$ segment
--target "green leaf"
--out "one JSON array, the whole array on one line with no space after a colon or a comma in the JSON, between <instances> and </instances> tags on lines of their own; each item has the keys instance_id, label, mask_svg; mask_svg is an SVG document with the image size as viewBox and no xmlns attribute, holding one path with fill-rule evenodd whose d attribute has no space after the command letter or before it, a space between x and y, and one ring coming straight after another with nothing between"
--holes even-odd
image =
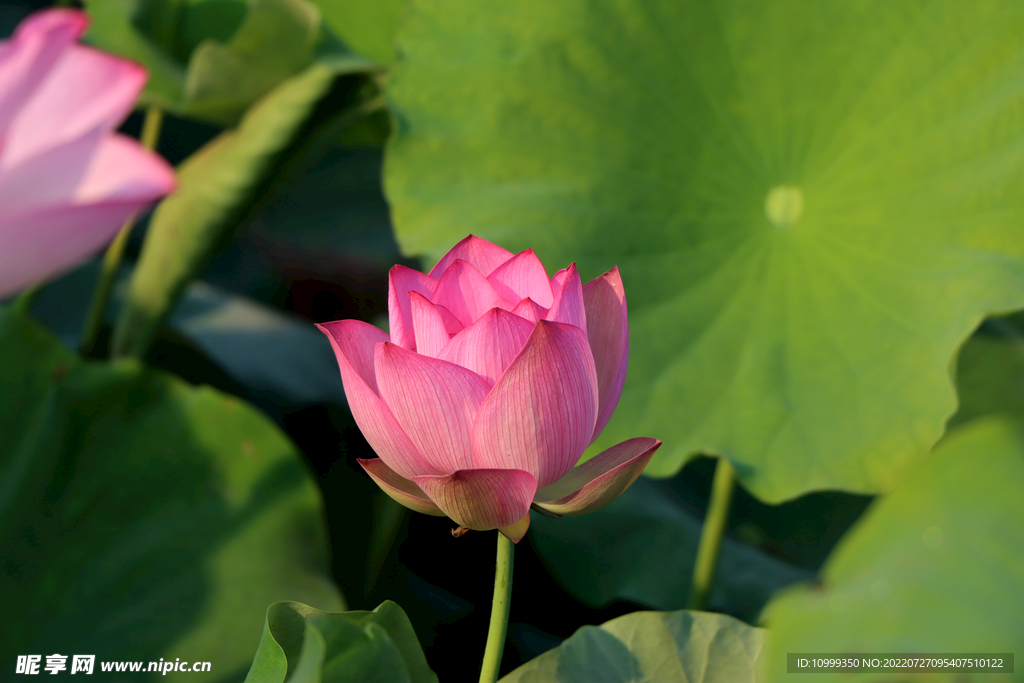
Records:
<instances>
[{"instance_id":1,"label":"green leaf","mask_svg":"<svg viewBox=\"0 0 1024 683\"><path fill-rule=\"evenodd\" d=\"M341 598L328 576L321 499L293 444L253 408L208 388L196 388L130 360L112 364L85 363L75 359L39 326L7 310L0 312L0 350L5 396L9 386L28 388L18 403L3 406L4 428L13 417L28 426L0 442L0 584L0 599L5 616L0 622L0 659L8 662L25 653L90 653L99 660L210 661L212 681L239 680L259 639L259 623L268 601L297 598L331 609L341 608ZM184 680L189 674L171 674L147 680Z\"/></svg>"},{"instance_id":2,"label":"green leaf","mask_svg":"<svg viewBox=\"0 0 1024 683\"><path fill-rule=\"evenodd\" d=\"M992 416L964 425L949 435L928 459L916 466L894 492L876 502L831 555L822 573L823 587L792 589L769 604L763 618L771 632L765 659L769 680L786 680L786 652L865 653L1019 652L1024 641L1024 496L1020 495L1024 474L1024 423ZM990 680L992 673L971 678L962 674L927 674L930 681ZM848 680L848 674L817 674L819 680ZM892 680L892 673L860 679Z\"/></svg>"},{"instance_id":3,"label":"green leaf","mask_svg":"<svg viewBox=\"0 0 1024 683\"><path fill-rule=\"evenodd\" d=\"M279 602L268 608L264 634L245 682L254 683L437 683L437 678L429 668L409 620L397 604L387 601L372 612L358 611L339 613L326 613L296 602Z\"/></svg>"},{"instance_id":4,"label":"green leaf","mask_svg":"<svg viewBox=\"0 0 1024 683\"><path fill-rule=\"evenodd\" d=\"M1005 413L1024 418L1024 338L1014 317L989 319L968 341L959 353L956 372L959 407L957 413L950 419L948 427L952 427L985 415Z\"/></svg>"},{"instance_id":5,"label":"green leaf","mask_svg":"<svg viewBox=\"0 0 1024 683\"><path fill-rule=\"evenodd\" d=\"M660 683L670 681L686 681L690 683L744 683L762 680L758 676L764 632L724 615L683 610L675 612L636 612L612 620L599 627L585 626L555 649L543 654L501 679L501 683Z\"/></svg>"},{"instance_id":6,"label":"green leaf","mask_svg":"<svg viewBox=\"0 0 1024 683\"><path fill-rule=\"evenodd\" d=\"M84 39L103 50L123 56L145 65L150 77L140 97L140 103L157 106L167 111L176 112L183 99L186 73L185 64L176 60L171 51L139 30L132 21L133 16L140 11L140 2L146 8L145 0L86 0L85 5L92 21ZM160 25L175 26L174 22L164 20Z\"/></svg>"},{"instance_id":7,"label":"green leaf","mask_svg":"<svg viewBox=\"0 0 1024 683\"><path fill-rule=\"evenodd\" d=\"M373 59L382 64L389 64L395 57L395 36L404 13L408 0L314 0L322 13L325 24L350 47L357 52Z\"/></svg>"},{"instance_id":8,"label":"green leaf","mask_svg":"<svg viewBox=\"0 0 1024 683\"><path fill-rule=\"evenodd\" d=\"M367 60L340 53L336 42L322 32L320 10L307 0L206 0L86 0L94 22L86 38L98 47L139 61L149 69L152 77L141 97L141 103L159 106L167 111L224 126L235 125L248 107L286 80L297 75L317 59L341 72L367 71L373 64Z\"/></svg>"},{"instance_id":9,"label":"green leaf","mask_svg":"<svg viewBox=\"0 0 1024 683\"><path fill-rule=\"evenodd\" d=\"M511 0L498 8L469 0L414 0L399 37L400 55L387 84L397 128L388 148L385 180L400 245L407 254L437 257L470 232L517 250L533 247L552 271L575 261L586 279L619 264L630 306L631 354L627 385L617 412L591 453L638 434L665 440L646 472L667 477L697 452L726 454L747 489L773 503L824 487L869 493L890 490L904 469L937 441L956 404L948 370L955 351L986 313L1024 307L1024 193L1024 88L1019 80L1024 7L1014 3L746 0L705 3L647 0L602 3Z\"/></svg>"},{"instance_id":10,"label":"green leaf","mask_svg":"<svg viewBox=\"0 0 1024 683\"><path fill-rule=\"evenodd\" d=\"M320 30L320 16L315 6L303 0L252 0L245 21L227 44L211 40L202 42L192 54L185 86L185 102L181 114L228 125L236 122L249 106L280 83L305 68L312 60Z\"/></svg>"},{"instance_id":11,"label":"green leaf","mask_svg":"<svg viewBox=\"0 0 1024 683\"><path fill-rule=\"evenodd\" d=\"M223 133L186 160L179 168L177 191L160 204L153 215L142 252L130 285L127 301L116 326L112 348L114 355L142 356L158 324L167 316L189 282L228 229L232 227L281 152L290 142L334 81L336 71L322 64L314 64L301 74L284 82L248 111L237 129Z\"/></svg>"},{"instance_id":12,"label":"green leaf","mask_svg":"<svg viewBox=\"0 0 1024 683\"><path fill-rule=\"evenodd\" d=\"M604 607L616 600L625 600L660 610L678 609L686 605L702 524L643 476L607 507L587 515L557 519L533 516L529 540L555 578L581 601L592 607ZM727 537L723 543L710 607L752 622L774 592L786 585L813 578L813 573L798 569Z\"/></svg>"}]
</instances>

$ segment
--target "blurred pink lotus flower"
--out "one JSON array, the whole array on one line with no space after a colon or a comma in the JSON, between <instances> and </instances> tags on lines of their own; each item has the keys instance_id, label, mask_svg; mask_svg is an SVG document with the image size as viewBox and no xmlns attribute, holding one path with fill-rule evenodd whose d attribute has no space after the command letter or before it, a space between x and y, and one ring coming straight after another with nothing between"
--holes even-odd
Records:
<instances>
[{"instance_id":1,"label":"blurred pink lotus flower","mask_svg":"<svg viewBox=\"0 0 1024 683\"><path fill-rule=\"evenodd\" d=\"M114 131L131 110L148 75L137 65L76 43L89 24L85 13L71 9L49 9L32 14L19 25L12 39L0 42L0 299L73 266L92 255L114 236L123 222L137 210L175 189L174 171L162 158Z\"/></svg>"},{"instance_id":2,"label":"blurred pink lotus flower","mask_svg":"<svg viewBox=\"0 0 1024 683\"><path fill-rule=\"evenodd\" d=\"M400 265L391 269L389 287L389 335L363 321L343 320L319 325L335 349L348 402L358 426L379 458L358 462L387 494L410 509L432 515L446 515L461 526L477 530L497 529L517 543L527 531L530 507L558 516L589 513L612 501L634 482L662 442L652 438L628 439L574 468L589 444L601 433L618 403L626 376L628 349L627 309L622 282L617 267L583 286L574 264L550 277L532 249L516 254L472 235L461 241L426 275Z\"/></svg>"}]
</instances>

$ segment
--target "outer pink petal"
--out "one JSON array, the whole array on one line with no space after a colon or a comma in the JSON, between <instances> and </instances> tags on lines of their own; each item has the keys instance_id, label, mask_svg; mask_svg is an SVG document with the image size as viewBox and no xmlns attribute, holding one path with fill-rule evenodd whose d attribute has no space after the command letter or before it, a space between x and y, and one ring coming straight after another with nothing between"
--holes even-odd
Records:
<instances>
[{"instance_id":1,"label":"outer pink petal","mask_svg":"<svg viewBox=\"0 0 1024 683\"><path fill-rule=\"evenodd\" d=\"M451 362L466 368L486 379L493 385L519 352L532 332L534 325L520 317L506 311L495 308L484 314L472 325L453 337L441 351L437 358Z\"/></svg>"},{"instance_id":2,"label":"outer pink petal","mask_svg":"<svg viewBox=\"0 0 1024 683\"><path fill-rule=\"evenodd\" d=\"M599 392L599 412L592 441L598 437L610 419L620 399L627 373L628 359L628 342L629 338L627 308L623 285L617 266L587 284L583 288L589 342L594 356L597 372Z\"/></svg>"},{"instance_id":3,"label":"outer pink petal","mask_svg":"<svg viewBox=\"0 0 1024 683\"><path fill-rule=\"evenodd\" d=\"M410 292L410 299L416 350L417 353L435 358L449 341L450 337L441 313L427 299L417 292Z\"/></svg>"},{"instance_id":4,"label":"outer pink petal","mask_svg":"<svg viewBox=\"0 0 1024 683\"><path fill-rule=\"evenodd\" d=\"M536 489L536 481L529 472L516 469L469 469L457 471L449 475L422 476L414 478L415 483L454 521L473 530L486 530L517 525L528 512Z\"/></svg>"},{"instance_id":5,"label":"outer pink petal","mask_svg":"<svg viewBox=\"0 0 1024 683\"><path fill-rule=\"evenodd\" d=\"M513 306L497 294L485 277L473 266L466 261L456 260L442 275L432 296L431 301L448 309L463 325L467 327L489 310L496 307L511 311Z\"/></svg>"},{"instance_id":6,"label":"outer pink petal","mask_svg":"<svg viewBox=\"0 0 1024 683\"><path fill-rule=\"evenodd\" d=\"M530 525L530 516L528 511L519 521L512 525L499 527L498 531L514 543L518 543L525 535Z\"/></svg>"},{"instance_id":7,"label":"outer pink petal","mask_svg":"<svg viewBox=\"0 0 1024 683\"><path fill-rule=\"evenodd\" d=\"M531 298L524 298L513 308L512 313L516 314L531 323L535 323L546 316L548 310L536 304Z\"/></svg>"},{"instance_id":8,"label":"outer pink petal","mask_svg":"<svg viewBox=\"0 0 1024 683\"><path fill-rule=\"evenodd\" d=\"M347 399L354 418L362 433L377 455L395 472L408 479L421 474L435 474L439 472L419 451L404 431L387 405L379 396L373 361L374 348L377 344L388 340L388 335L374 326L356 320L343 320L316 325L329 337L338 362Z\"/></svg>"},{"instance_id":9,"label":"outer pink petal","mask_svg":"<svg viewBox=\"0 0 1024 683\"><path fill-rule=\"evenodd\" d=\"M592 512L608 504L624 492L638 477L662 442L651 438L641 437L625 441L610 448L584 463L574 468L557 482L538 490L534 500L539 506L561 515L578 515Z\"/></svg>"},{"instance_id":10,"label":"outer pink petal","mask_svg":"<svg viewBox=\"0 0 1024 683\"><path fill-rule=\"evenodd\" d=\"M357 458L357 461L385 493L400 504L414 511L435 516L445 516L444 512L440 510L414 482L399 475L390 468L380 459L365 460Z\"/></svg>"},{"instance_id":11,"label":"outer pink petal","mask_svg":"<svg viewBox=\"0 0 1024 683\"><path fill-rule=\"evenodd\" d=\"M593 358L584 333L576 327L539 320L522 350L498 381L480 408L473 434L473 451L478 466L516 468L532 472L541 487L555 482L573 467L588 445L596 419L598 405L597 382Z\"/></svg>"},{"instance_id":12,"label":"outer pink petal","mask_svg":"<svg viewBox=\"0 0 1024 683\"><path fill-rule=\"evenodd\" d=\"M574 325L585 332L587 331L587 321L581 280L574 263L566 269L558 273L552 280L552 288L554 292L554 301L545 317L548 320Z\"/></svg>"},{"instance_id":13,"label":"outer pink petal","mask_svg":"<svg viewBox=\"0 0 1024 683\"><path fill-rule=\"evenodd\" d=\"M420 452L442 473L474 467L472 448L472 428L479 408L490 387L488 382L471 371L452 363L417 354L389 342L377 346L374 357L376 374L380 395L391 409L399 423Z\"/></svg>"},{"instance_id":14,"label":"outer pink petal","mask_svg":"<svg viewBox=\"0 0 1024 683\"><path fill-rule=\"evenodd\" d=\"M88 24L88 16L79 10L58 8L36 12L20 23L11 39L0 44L0 147L10 124L64 54L84 32Z\"/></svg>"},{"instance_id":15,"label":"outer pink petal","mask_svg":"<svg viewBox=\"0 0 1024 683\"><path fill-rule=\"evenodd\" d=\"M437 285L436 280L422 273L401 265L396 265L389 271L389 291L388 295L389 329L392 342L406 349L416 350L409 292L414 291L430 299Z\"/></svg>"},{"instance_id":16,"label":"outer pink petal","mask_svg":"<svg viewBox=\"0 0 1024 683\"><path fill-rule=\"evenodd\" d=\"M12 120L5 134L5 143L0 160L0 167L9 168L34 155L97 131L112 132L130 112L147 78L146 70L134 63L80 45L71 45L61 56L42 83L35 90Z\"/></svg>"},{"instance_id":17,"label":"outer pink petal","mask_svg":"<svg viewBox=\"0 0 1024 683\"><path fill-rule=\"evenodd\" d=\"M531 248L520 253L503 263L487 277L497 293L508 301L513 302L528 298L546 308L552 306L553 298L551 285L545 268Z\"/></svg>"},{"instance_id":18,"label":"outer pink petal","mask_svg":"<svg viewBox=\"0 0 1024 683\"><path fill-rule=\"evenodd\" d=\"M432 278L439 279L449 266L457 260L463 260L477 268L485 276L490 275L496 268L509 259L514 255L505 249L479 237L469 235L454 246L446 255L442 257L429 273Z\"/></svg>"}]
</instances>

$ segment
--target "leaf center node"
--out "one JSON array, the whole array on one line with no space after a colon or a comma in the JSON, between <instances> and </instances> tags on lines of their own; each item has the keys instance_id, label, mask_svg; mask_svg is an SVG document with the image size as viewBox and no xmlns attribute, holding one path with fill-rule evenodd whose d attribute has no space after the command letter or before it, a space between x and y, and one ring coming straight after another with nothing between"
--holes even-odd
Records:
<instances>
[{"instance_id":1,"label":"leaf center node","mask_svg":"<svg viewBox=\"0 0 1024 683\"><path fill-rule=\"evenodd\" d=\"M772 224L779 228L788 228L795 224L801 217L804 203L802 192L799 187L791 185L778 185L770 188L765 201L765 212Z\"/></svg>"}]
</instances>

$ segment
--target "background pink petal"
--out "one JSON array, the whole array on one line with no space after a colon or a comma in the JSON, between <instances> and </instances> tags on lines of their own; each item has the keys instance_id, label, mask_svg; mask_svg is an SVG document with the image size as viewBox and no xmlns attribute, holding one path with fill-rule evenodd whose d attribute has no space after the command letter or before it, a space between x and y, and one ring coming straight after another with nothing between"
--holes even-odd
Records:
<instances>
[{"instance_id":1,"label":"background pink petal","mask_svg":"<svg viewBox=\"0 0 1024 683\"><path fill-rule=\"evenodd\" d=\"M592 441L597 438L612 416L621 396L627 372L628 362L628 325L627 308L623 284L617 267L616 267L583 286L584 301L588 323L587 334L594 358L597 372L599 395L599 412Z\"/></svg>"},{"instance_id":2,"label":"background pink petal","mask_svg":"<svg viewBox=\"0 0 1024 683\"><path fill-rule=\"evenodd\" d=\"M374 326L356 320L342 320L317 325L329 338L338 362L349 407L360 430L373 450L391 469L408 479L421 474L435 474L439 471L424 458L401 427L388 406L378 395L373 361L375 345L388 340L388 335Z\"/></svg>"},{"instance_id":3,"label":"background pink petal","mask_svg":"<svg viewBox=\"0 0 1024 683\"><path fill-rule=\"evenodd\" d=\"M486 379L493 385L519 352L531 334L534 325L520 317L509 312L495 308L487 312L474 323L453 337L441 351L438 358L451 362L466 368Z\"/></svg>"},{"instance_id":4,"label":"background pink petal","mask_svg":"<svg viewBox=\"0 0 1024 683\"><path fill-rule=\"evenodd\" d=\"M561 515L578 515L592 512L603 507L621 495L638 477L662 442L653 438L641 437L628 440L611 447L588 461L574 468L557 482L538 490L534 501L541 507Z\"/></svg>"},{"instance_id":5,"label":"background pink petal","mask_svg":"<svg viewBox=\"0 0 1024 683\"><path fill-rule=\"evenodd\" d=\"M552 306L553 298L550 281L543 265L531 248L518 254L502 264L486 277L497 293L510 302L516 302L529 297L539 305L546 308Z\"/></svg>"},{"instance_id":6,"label":"background pink petal","mask_svg":"<svg viewBox=\"0 0 1024 683\"><path fill-rule=\"evenodd\" d=\"M134 204L136 210L142 209L155 200L173 191L176 182L173 170L167 162L128 137L101 132L96 132L42 153L13 168L0 168L0 221L5 222L13 214L35 210L57 204L87 204L113 201Z\"/></svg>"},{"instance_id":7,"label":"background pink petal","mask_svg":"<svg viewBox=\"0 0 1024 683\"><path fill-rule=\"evenodd\" d=\"M0 154L0 168L10 168L30 157L97 131L112 132L130 112L147 78L146 72L140 65L79 45L73 45L66 49L43 80L9 123L5 133L3 150Z\"/></svg>"},{"instance_id":8,"label":"background pink petal","mask_svg":"<svg viewBox=\"0 0 1024 683\"><path fill-rule=\"evenodd\" d=\"M383 343L375 349L375 367L380 396L388 404L402 428L426 459L443 473L473 467L472 429L479 407L489 390L489 384L475 373L449 362L423 356L389 343Z\"/></svg>"},{"instance_id":9,"label":"background pink petal","mask_svg":"<svg viewBox=\"0 0 1024 683\"><path fill-rule=\"evenodd\" d=\"M432 302L448 309L463 325L467 327L489 310L496 307L508 310L512 309L513 305L498 295L484 276L472 265L465 261L456 260L441 276L431 298Z\"/></svg>"},{"instance_id":10,"label":"background pink petal","mask_svg":"<svg viewBox=\"0 0 1024 683\"><path fill-rule=\"evenodd\" d=\"M455 472L449 475L422 476L414 478L414 482L453 520L459 524L475 530L487 530L515 525L528 513L536 488L536 481L529 472L515 469L470 469Z\"/></svg>"},{"instance_id":11,"label":"background pink petal","mask_svg":"<svg viewBox=\"0 0 1024 683\"><path fill-rule=\"evenodd\" d=\"M485 276L489 275L500 265L512 257L513 253L488 241L470 234L458 243L446 254L442 257L429 273L430 277L437 279L457 260L462 260L472 265Z\"/></svg>"},{"instance_id":12,"label":"background pink petal","mask_svg":"<svg viewBox=\"0 0 1024 683\"><path fill-rule=\"evenodd\" d=\"M450 338L442 315L430 301L417 292L410 292L411 309L416 349L417 353L435 358L448 343Z\"/></svg>"},{"instance_id":13,"label":"background pink petal","mask_svg":"<svg viewBox=\"0 0 1024 683\"><path fill-rule=\"evenodd\" d=\"M64 54L84 32L88 24L88 18L85 13L75 9L55 8L34 13L20 23L12 38L0 45L0 149L4 146L6 131L23 106L46 79L47 75Z\"/></svg>"},{"instance_id":14,"label":"background pink petal","mask_svg":"<svg viewBox=\"0 0 1024 683\"><path fill-rule=\"evenodd\" d=\"M552 287L554 294L554 301L545 317L548 320L573 325L586 332L587 328L587 321L581 280L576 267L574 263L566 269L558 273L552 280Z\"/></svg>"},{"instance_id":15,"label":"background pink petal","mask_svg":"<svg viewBox=\"0 0 1024 683\"><path fill-rule=\"evenodd\" d=\"M92 205L58 205L13 216L0 216L0 300L25 287L49 278L74 266L100 250L117 232L121 225L138 207L134 202L106 202Z\"/></svg>"},{"instance_id":16,"label":"background pink petal","mask_svg":"<svg viewBox=\"0 0 1024 683\"><path fill-rule=\"evenodd\" d=\"M598 404L596 372L587 338L579 328L564 324L539 321L519 354L498 381L480 408L473 434L474 456L479 467L521 468L534 474L540 487L555 482L573 467L589 443L596 419Z\"/></svg>"},{"instance_id":17,"label":"background pink petal","mask_svg":"<svg viewBox=\"0 0 1024 683\"><path fill-rule=\"evenodd\" d=\"M430 299L437 285L437 281L420 272L401 265L396 265L389 271L389 288L388 297L389 329L392 342L406 349L415 350L415 340L409 292L414 291Z\"/></svg>"},{"instance_id":18,"label":"background pink petal","mask_svg":"<svg viewBox=\"0 0 1024 683\"><path fill-rule=\"evenodd\" d=\"M357 461L385 493L401 505L414 511L434 516L445 516L444 512L440 510L414 482L399 475L390 468L380 459L373 459L369 460L357 459Z\"/></svg>"}]
</instances>

